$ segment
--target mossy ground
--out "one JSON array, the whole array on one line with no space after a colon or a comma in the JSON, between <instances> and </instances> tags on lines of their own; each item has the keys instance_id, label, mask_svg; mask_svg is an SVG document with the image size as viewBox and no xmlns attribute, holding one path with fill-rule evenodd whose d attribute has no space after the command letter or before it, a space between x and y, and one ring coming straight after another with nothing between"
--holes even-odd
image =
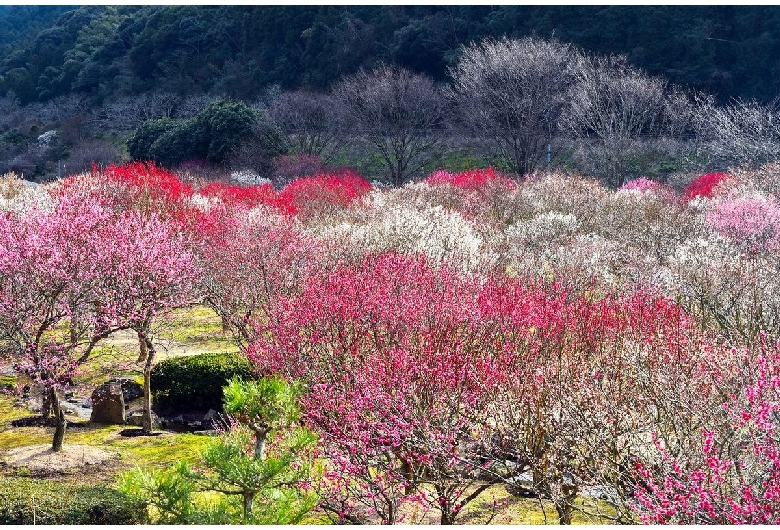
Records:
<instances>
[{"instance_id":1,"label":"mossy ground","mask_svg":"<svg viewBox=\"0 0 780 530\"><path fill-rule=\"evenodd\" d=\"M165 467L181 459L194 461L210 438L187 433L162 432L156 436L141 436L125 437L120 434L128 426L83 424L67 429L65 444L89 445L117 453L119 459L88 474L76 471L35 478L42 480L82 484L100 484L115 486L120 475L134 468ZM201 306L179 310L173 314L159 327L158 340L161 345L158 361L170 356L215 352L233 352L238 351L228 333L223 332L220 318L209 309ZM542 507L538 500L513 497L500 485L489 489L468 505L459 522L469 524L551 524L557 522L553 506L545 502ZM110 376L140 377L140 366L136 366L138 347L137 339L131 334L121 334L100 345L91 359L80 371L76 379L82 397ZM11 393L0 393L0 454L17 447L51 443L53 427L13 427L12 421L37 415L28 404ZM12 469L0 466L0 476L30 476L26 468ZM410 513L409 521L438 524L437 514L430 513L423 517ZM574 518L574 524L598 524L608 522L577 513ZM306 524L330 524L329 520L323 514L313 513L302 522ZM14 377L2 376L0 380L0 390L14 384ZM505 505L492 517L496 503Z\"/></svg>"}]
</instances>

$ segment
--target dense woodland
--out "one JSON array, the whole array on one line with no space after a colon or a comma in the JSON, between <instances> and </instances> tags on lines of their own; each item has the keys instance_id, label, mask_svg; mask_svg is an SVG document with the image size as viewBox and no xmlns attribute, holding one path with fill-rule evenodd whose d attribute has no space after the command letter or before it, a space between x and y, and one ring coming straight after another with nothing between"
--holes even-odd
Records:
<instances>
[{"instance_id":1,"label":"dense woodland","mask_svg":"<svg viewBox=\"0 0 780 530\"><path fill-rule=\"evenodd\" d=\"M625 54L631 63L672 82L713 93L723 102L733 97L754 98L769 103L778 93L780 11L774 6L737 7L733 6L310 6L89 6L80 8L60 6L15 6L2 9L0 40L0 94L12 89L23 104L69 94L87 95L98 101L155 90L187 94L215 91L248 100L259 95L264 87L275 83L286 89L306 88L325 91L341 76L389 61L440 81L446 80L446 68L456 63L460 46L487 37L554 37L598 54Z\"/></svg>"},{"instance_id":2,"label":"dense woodland","mask_svg":"<svg viewBox=\"0 0 780 530\"><path fill-rule=\"evenodd\" d=\"M290 159L315 156L319 165L355 168L370 178L397 184L439 168L457 170L489 165L520 175L540 168L541 150L550 144L547 166L587 173L617 183L642 176L665 179L671 174L688 171L723 170L734 164L767 162L776 151L722 156L734 148L728 141L712 148L713 127L743 136L749 131L775 138L778 48L773 37L780 22L776 7L692 6L685 7L565 6L0 6L0 171L12 171L39 182L132 158L153 160L168 167L205 165L212 176L246 170L266 178L296 177L307 172L289 171ZM558 109L538 124L529 124L536 110L513 109L512 120L527 121L520 147L516 138L494 138L495 114L485 121L479 109L464 104L480 87L463 85L468 46L504 38L556 43L558 50L521 75L539 79L544 86L529 97L552 108L581 98L582 71L598 72L585 81L597 94L605 76L633 83L639 78L662 98L649 103L651 117L634 125L629 137L612 141L612 147L592 144L604 135L586 123L589 118ZM448 103L414 126L429 138L409 168L371 139L365 117L350 113L346 101L369 93L354 82L363 74L392 66L441 92L432 98ZM254 132L266 137L259 149L238 132L217 140L236 149L214 156L203 145L204 121L192 122L212 104L243 102L253 108ZM150 120L176 120L157 133L178 127L173 158L131 149L127 140ZM506 89L526 98L531 88L505 78ZM564 77L543 78L564 65L568 65ZM515 64L526 62L514 50L506 57ZM597 173L605 157L610 159L604 174ZM170 141L157 152L170 153ZM640 104L647 109L647 90ZM668 107L663 117L657 106ZM495 62L496 71L507 70Z\"/></svg>"}]
</instances>

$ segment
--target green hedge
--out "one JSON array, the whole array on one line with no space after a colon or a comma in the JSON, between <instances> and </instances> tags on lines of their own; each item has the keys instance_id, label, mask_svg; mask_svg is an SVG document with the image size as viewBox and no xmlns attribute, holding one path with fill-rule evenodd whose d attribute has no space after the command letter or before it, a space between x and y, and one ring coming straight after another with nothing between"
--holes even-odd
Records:
<instances>
[{"instance_id":1,"label":"green hedge","mask_svg":"<svg viewBox=\"0 0 780 530\"><path fill-rule=\"evenodd\" d=\"M210 353L198 355L173 358L158 363L153 369L151 375L151 385L155 407L163 413L193 411L222 410L223 388L231 378L238 377L247 380L255 377L250 364L246 357L239 354Z\"/></svg>"},{"instance_id":2,"label":"green hedge","mask_svg":"<svg viewBox=\"0 0 780 530\"><path fill-rule=\"evenodd\" d=\"M128 497L116 490L100 486L85 486L25 478L3 477L0 481L0 525L12 525L43 524L47 525L64 524L71 525L142 524L146 523L146 511L144 507L131 501Z\"/></svg>"}]
</instances>

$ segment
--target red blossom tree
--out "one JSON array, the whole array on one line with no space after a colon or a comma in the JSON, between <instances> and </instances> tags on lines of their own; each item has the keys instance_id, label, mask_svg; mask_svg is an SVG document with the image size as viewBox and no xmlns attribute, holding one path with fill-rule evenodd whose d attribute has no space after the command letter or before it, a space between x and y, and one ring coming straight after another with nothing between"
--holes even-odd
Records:
<instances>
[{"instance_id":1,"label":"red blossom tree","mask_svg":"<svg viewBox=\"0 0 780 530\"><path fill-rule=\"evenodd\" d=\"M279 202L278 194L271 184L268 183L254 186L239 186L213 180L198 190L198 194L205 197L216 197L220 199L225 203L232 205L241 205L251 208L261 205L278 206Z\"/></svg>"},{"instance_id":2,"label":"red blossom tree","mask_svg":"<svg viewBox=\"0 0 780 530\"><path fill-rule=\"evenodd\" d=\"M729 175L724 173L715 172L705 174L698 177L688 184L684 190L683 195L686 200L691 200L697 197L710 197L713 193L718 184L731 177Z\"/></svg>"},{"instance_id":3,"label":"red blossom tree","mask_svg":"<svg viewBox=\"0 0 780 530\"><path fill-rule=\"evenodd\" d=\"M351 170L346 169L330 174L322 174L309 177L298 178L283 188L279 194L280 208L284 212L297 215L304 218L313 217L325 213L334 208L341 208L370 191L372 186L366 179Z\"/></svg>"},{"instance_id":4,"label":"red blossom tree","mask_svg":"<svg viewBox=\"0 0 780 530\"><path fill-rule=\"evenodd\" d=\"M432 185L447 184L464 189L473 190L479 189L492 182L499 181L505 184L509 187L514 187L514 182L510 179L495 172L492 167L484 169L476 169L455 174L440 170L433 173L426 178L424 182Z\"/></svg>"},{"instance_id":5,"label":"red blossom tree","mask_svg":"<svg viewBox=\"0 0 780 530\"><path fill-rule=\"evenodd\" d=\"M490 324L481 321L473 303L481 290L480 283L445 267L436 270L423 259L389 254L368 257L359 264L338 266L326 276L311 276L299 294L280 301L279 316L251 347L250 356L262 372L277 372L305 381L310 392L302 399L306 420L321 433L326 453L332 465L330 477L341 489L323 503L326 509L343 518L375 514L385 523L399 522L402 504L413 501L440 511L442 523L453 523L463 508L491 484L482 475L493 463L483 458L489 388L503 379L498 357L504 351Z\"/></svg>"}]
</instances>

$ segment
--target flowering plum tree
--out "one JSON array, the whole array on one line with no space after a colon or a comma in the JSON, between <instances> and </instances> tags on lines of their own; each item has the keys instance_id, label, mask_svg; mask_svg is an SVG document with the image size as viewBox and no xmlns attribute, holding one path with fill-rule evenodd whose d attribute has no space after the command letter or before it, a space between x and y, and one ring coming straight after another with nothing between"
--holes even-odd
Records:
<instances>
[{"instance_id":1,"label":"flowering plum tree","mask_svg":"<svg viewBox=\"0 0 780 530\"><path fill-rule=\"evenodd\" d=\"M706 218L707 224L715 229L724 236L728 237L750 253L763 253L775 251L780 248L780 207L773 197L759 196L750 197L730 197L718 203Z\"/></svg>"},{"instance_id":2,"label":"flowering plum tree","mask_svg":"<svg viewBox=\"0 0 780 530\"><path fill-rule=\"evenodd\" d=\"M701 196L709 198L713 193L718 184L728 179L730 175L723 173L716 172L712 173L709 173L699 176L687 185L684 191L684 197L689 200Z\"/></svg>"},{"instance_id":3,"label":"flowering plum tree","mask_svg":"<svg viewBox=\"0 0 780 530\"><path fill-rule=\"evenodd\" d=\"M291 294L296 291L310 269L315 268L320 256L316 242L300 233L294 220L262 209L249 212L244 209L215 208L200 219L196 227L197 235L196 255L205 301L222 319L225 326L232 332L237 344L243 349L254 339L258 326L265 326L273 316L272 305L277 297Z\"/></svg>"},{"instance_id":4,"label":"flowering plum tree","mask_svg":"<svg viewBox=\"0 0 780 530\"><path fill-rule=\"evenodd\" d=\"M100 282L100 295L109 305L113 318L124 327L137 333L141 347L139 362L144 362L144 412L142 426L146 433L152 432L150 376L155 354L151 331L151 325L154 319L195 301L200 297L199 286L199 274L187 235L153 213L147 214L136 211L127 211L120 214L112 224L102 258L108 268Z\"/></svg>"},{"instance_id":5,"label":"flowering plum tree","mask_svg":"<svg viewBox=\"0 0 780 530\"><path fill-rule=\"evenodd\" d=\"M777 414L780 401L780 344L764 344L755 352L745 356L745 360L757 368L756 373L746 374L747 383L742 390L730 394L725 407L730 417L730 423L724 428L703 428L700 433L702 441L699 451L672 457L664 443L657 443L658 464L652 465L642 459L636 462L638 482L635 505L643 522L653 524L778 524L780 509L780 455L778 455Z\"/></svg>"},{"instance_id":6,"label":"flowering plum tree","mask_svg":"<svg viewBox=\"0 0 780 530\"><path fill-rule=\"evenodd\" d=\"M242 186L232 185L217 181L212 181L207 184L198 190L198 194L205 197L216 197L229 204L239 204L251 208L255 207L262 204L270 206L276 206L279 202L278 195L272 185L269 183L253 186Z\"/></svg>"},{"instance_id":7,"label":"flowering plum tree","mask_svg":"<svg viewBox=\"0 0 780 530\"><path fill-rule=\"evenodd\" d=\"M302 399L305 420L322 434L323 449L332 463L331 478L342 489L323 506L343 517L374 513L386 523L398 522L402 504L413 500L440 510L442 523L453 523L464 506L488 487L490 481L477 484L477 479L492 462L480 458L485 435L488 389L504 377L497 359L503 348L473 309L473 300L479 296L480 284L444 266L435 270L422 258L386 254L366 257L360 264L338 266L327 276L310 276L299 296L283 299L279 315L265 335L258 336L249 353L261 372L275 372L302 379L310 390Z\"/></svg>"},{"instance_id":8,"label":"flowering plum tree","mask_svg":"<svg viewBox=\"0 0 780 530\"><path fill-rule=\"evenodd\" d=\"M299 218L308 218L321 216L333 208L344 207L354 200L371 190L371 184L360 175L350 170L343 170L332 174L322 174L309 177L298 178L283 188L279 194L279 208L286 213L297 214Z\"/></svg>"},{"instance_id":9,"label":"flowering plum tree","mask_svg":"<svg viewBox=\"0 0 780 530\"><path fill-rule=\"evenodd\" d=\"M97 342L122 326L106 309L100 294L106 274L105 242L111 240L109 232L113 219L110 211L95 204L72 198L59 201L51 211L36 206L24 212L0 216L0 334L11 344L10 357L17 370L43 386L45 398L44 414L50 404L56 416L56 427L53 443L53 450L60 451L67 423L59 400L59 389L68 384L77 367L88 359Z\"/></svg>"}]
</instances>

